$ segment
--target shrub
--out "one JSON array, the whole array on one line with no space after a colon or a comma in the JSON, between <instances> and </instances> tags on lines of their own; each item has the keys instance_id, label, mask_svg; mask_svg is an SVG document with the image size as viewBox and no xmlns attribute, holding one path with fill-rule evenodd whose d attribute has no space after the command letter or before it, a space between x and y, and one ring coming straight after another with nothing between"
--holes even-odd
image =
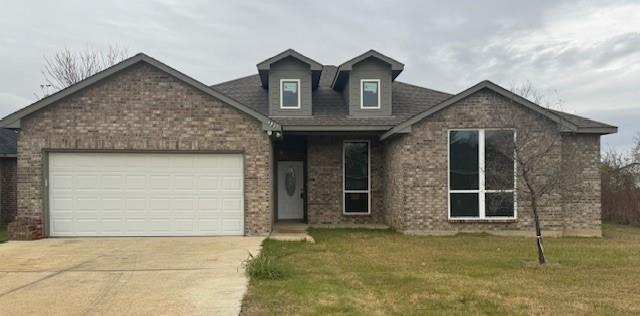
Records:
<instances>
[{"instance_id":1,"label":"shrub","mask_svg":"<svg viewBox=\"0 0 640 316\"><path fill-rule=\"evenodd\" d=\"M286 270L284 266L280 260L273 256L269 256L262 254L254 256L250 253L248 258L244 262L245 269L247 273L252 279L263 280L276 280L283 279L286 275Z\"/></svg>"}]
</instances>

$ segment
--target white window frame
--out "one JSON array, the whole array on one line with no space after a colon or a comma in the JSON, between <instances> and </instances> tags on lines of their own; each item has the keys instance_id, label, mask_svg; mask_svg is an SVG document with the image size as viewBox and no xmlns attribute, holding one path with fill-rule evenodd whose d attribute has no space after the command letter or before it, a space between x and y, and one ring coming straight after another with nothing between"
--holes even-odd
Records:
<instances>
[{"instance_id":1,"label":"white window frame","mask_svg":"<svg viewBox=\"0 0 640 316\"><path fill-rule=\"evenodd\" d=\"M510 190L487 190L485 187L485 131L512 131L514 142L517 136L515 128L486 128L482 129L476 128L462 128L458 129L449 129L447 132L447 185L448 219L454 221L511 221L517 219L518 204L517 201L517 163L514 150L513 174L514 178L514 187ZM451 175L450 164L451 160L450 145L450 136L452 131L478 131L478 143L479 181L478 190L451 190ZM479 217L451 217L451 193L474 193L478 194L479 212ZM513 216L494 216L486 217L485 193L513 193L514 201L514 212Z\"/></svg>"},{"instance_id":2,"label":"white window frame","mask_svg":"<svg viewBox=\"0 0 640 316\"><path fill-rule=\"evenodd\" d=\"M381 107L381 94L382 92L380 79L361 79L360 82L360 109L366 110L373 109L380 109ZM377 92L378 100L377 104L378 103L377 107L365 106L364 105L363 95L364 91L364 83L366 82L376 82L378 86L378 94Z\"/></svg>"},{"instance_id":3,"label":"white window frame","mask_svg":"<svg viewBox=\"0 0 640 316\"><path fill-rule=\"evenodd\" d=\"M371 192L371 148L369 140L344 140L342 148L342 185L343 215L371 215L371 199L372 201ZM346 190L346 186L345 149L347 143L364 143L367 142L368 163L368 169L367 173L368 179L368 185L367 190ZM367 212L346 212L346 199L345 197L347 193L367 193L368 199L368 207Z\"/></svg>"},{"instance_id":4,"label":"white window frame","mask_svg":"<svg viewBox=\"0 0 640 316\"><path fill-rule=\"evenodd\" d=\"M301 88L300 79L280 79L280 88L279 92L280 96L280 109L286 109L284 110L293 109L300 109L301 107ZM283 86L284 82L296 82L297 84L297 90L298 98L297 107L285 106L283 104Z\"/></svg>"}]
</instances>

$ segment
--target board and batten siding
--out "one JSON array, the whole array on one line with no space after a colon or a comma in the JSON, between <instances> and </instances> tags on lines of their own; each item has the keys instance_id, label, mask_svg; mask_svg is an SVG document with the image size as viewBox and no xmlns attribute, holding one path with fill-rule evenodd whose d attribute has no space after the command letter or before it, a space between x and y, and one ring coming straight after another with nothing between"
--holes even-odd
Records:
<instances>
[{"instance_id":1,"label":"board and batten siding","mask_svg":"<svg viewBox=\"0 0 640 316\"><path fill-rule=\"evenodd\" d=\"M312 87L310 66L293 58L289 57L275 63L271 67L269 75L269 114L276 116L307 116L312 115ZM300 79L300 85L299 90L300 96L300 109L280 109L280 79Z\"/></svg>"},{"instance_id":2,"label":"board and batten siding","mask_svg":"<svg viewBox=\"0 0 640 316\"><path fill-rule=\"evenodd\" d=\"M343 93L348 93L349 114L355 116L387 116L392 114L392 74L391 65L374 58L368 58L354 65L349 77L348 83L345 87ZM380 79L380 109L361 109L360 92L362 79Z\"/></svg>"}]
</instances>

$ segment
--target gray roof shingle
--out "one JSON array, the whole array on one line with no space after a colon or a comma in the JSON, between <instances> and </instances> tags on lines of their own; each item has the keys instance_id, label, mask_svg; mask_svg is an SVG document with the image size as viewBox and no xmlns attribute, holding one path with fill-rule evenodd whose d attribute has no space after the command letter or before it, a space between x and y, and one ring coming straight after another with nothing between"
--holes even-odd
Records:
<instances>
[{"instance_id":1,"label":"gray roof shingle","mask_svg":"<svg viewBox=\"0 0 640 316\"><path fill-rule=\"evenodd\" d=\"M313 116L307 117L270 117L280 125L310 126L379 126L390 127L396 125L414 115L438 103L451 96L450 94L395 81L392 88L393 107L391 116L385 117L360 117L350 116L346 105L341 93L331 88L331 84L337 70L337 66L325 65L323 69L318 88L313 91L312 99L313 109ZM262 88L259 76L256 74L210 86L214 89L268 116L268 94L266 89Z\"/></svg>"},{"instance_id":2,"label":"gray roof shingle","mask_svg":"<svg viewBox=\"0 0 640 316\"><path fill-rule=\"evenodd\" d=\"M397 81L393 82L392 91L393 107L391 116L385 117L360 117L350 116L346 105L341 93L331 88L332 81L338 68L332 65L324 65L318 88L312 93L313 115L309 117L298 117L270 116L274 121L283 126L339 126L379 127L383 129L388 129L399 124L420 113L455 95ZM213 85L212 88L261 113L268 116L268 91L262 87L259 75L255 74L233 80ZM610 128L614 126L591 120L587 118L555 110L549 110L581 128Z\"/></svg>"},{"instance_id":3,"label":"gray roof shingle","mask_svg":"<svg viewBox=\"0 0 640 316\"><path fill-rule=\"evenodd\" d=\"M582 128L609 128L616 127L611 125L595 121L588 118L565 112L549 109L552 112L560 116L575 125Z\"/></svg>"}]
</instances>

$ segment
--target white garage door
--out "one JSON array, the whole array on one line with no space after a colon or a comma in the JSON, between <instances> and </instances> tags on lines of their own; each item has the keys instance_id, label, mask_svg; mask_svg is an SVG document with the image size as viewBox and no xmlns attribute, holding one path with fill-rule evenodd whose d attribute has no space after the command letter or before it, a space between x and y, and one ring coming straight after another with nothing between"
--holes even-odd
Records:
<instances>
[{"instance_id":1,"label":"white garage door","mask_svg":"<svg viewBox=\"0 0 640 316\"><path fill-rule=\"evenodd\" d=\"M233 154L171 154L149 153L50 153L49 158L49 231L51 236L171 236L194 235L242 235L244 231L243 168L242 156Z\"/></svg>"}]
</instances>

